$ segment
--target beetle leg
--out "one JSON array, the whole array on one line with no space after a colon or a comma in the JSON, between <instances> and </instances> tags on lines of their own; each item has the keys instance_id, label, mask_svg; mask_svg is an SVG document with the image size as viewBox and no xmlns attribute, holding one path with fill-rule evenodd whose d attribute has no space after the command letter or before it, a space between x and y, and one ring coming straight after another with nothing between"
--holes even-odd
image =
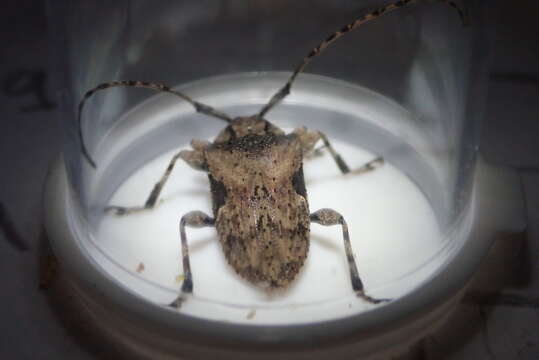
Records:
<instances>
[{"instance_id":1,"label":"beetle leg","mask_svg":"<svg viewBox=\"0 0 539 360\"><path fill-rule=\"evenodd\" d=\"M193 292L193 283L190 265L187 241L186 237L185 228L186 226L198 228L203 227L214 226L215 220L201 211L193 211L182 216L179 227L180 231L181 245L184 279L182 285L180 295L168 305L175 308L180 308L183 301L185 300L185 296Z\"/></svg>"},{"instance_id":2,"label":"beetle leg","mask_svg":"<svg viewBox=\"0 0 539 360\"><path fill-rule=\"evenodd\" d=\"M181 151L173 156L165 172L161 177L159 181L155 184L144 205L142 206L125 207L119 206L107 206L105 209L106 213L112 211L117 215L126 215L151 209L154 207L157 202L157 200L176 163L176 161L180 158L183 151Z\"/></svg>"},{"instance_id":3,"label":"beetle leg","mask_svg":"<svg viewBox=\"0 0 539 360\"><path fill-rule=\"evenodd\" d=\"M350 172L350 169L341 156L334 149L329 141L327 137L324 133L317 131L316 132L323 143L325 148L327 148L337 165L343 174Z\"/></svg>"},{"instance_id":4,"label":"beetle leg","mask_svg":"<svg viewBox=\"0 0 539 360\"><path fill-rule=\"evenodd\" d=\"M383 302L390 301L390 299L377 299L365 294L363 284L359 276L355 260L350 241L348 229L347 225L342 215L332 209L324 208L310 214L310 221L326 226L336 225L340 224L342 226L345 248L350 274L352 287L357 296L368 302L375 304Z\"/></svg>"},{"instance_id":5,"label":"beetle leg","mask_svg":"<svg viewBox=\"0 0 539 360\"><path fill-rule=\"evenodd\" d=\"M356 169L352 170L350 168L339 154L333 147L325 134L319 131L310 131L303 127L294 130L293 133L297 135L302 145L304 156L317 151L319 152L322 148L327 148L330 154L343 174L351 173L358 174L367 172L375 169L382 165L384 161L382 157L378 157L364 165ZM324 146L315 149L315 144L320 140L322 140Z\"/></svg>"},{"instance_id":6,"label":"beetle leg","mask_svg":"<svg viewBox=\"0 0 539 360\"><path fill-rule=\"evenodd\" d=\"M105 209L106 212L112 211L117 215L126 215L154 208L157 202L158 198L170 175L178 159L182 159L188 163L192 167L198 170L206 171L207 169L204 156L204 148L210 143L202 140L192 139L191 144L194 150L183 150L174 155L161 178L154 186L145 203L143 206L126 207L118 206L107 206Z\"/></svg>"},{"instance_id":7,"label":"beetle leg","mask_svg":"<svg viewBox=\"0 0 539 360\"><path fill-rule=\"evenodd\" d=\"M327 148L337 164L337 165L343 174L350 172L349 168L342 158L334 149L327 138L327 136L321 132L317 131L309 131L304 127L294 129L293 133L297 136L300 141L302 148L304 156L307 156L315 151L319 151L323 148ZM323 140L323 146L315 150L315 145L319 140Z\"/></svg>"}]
</instances>

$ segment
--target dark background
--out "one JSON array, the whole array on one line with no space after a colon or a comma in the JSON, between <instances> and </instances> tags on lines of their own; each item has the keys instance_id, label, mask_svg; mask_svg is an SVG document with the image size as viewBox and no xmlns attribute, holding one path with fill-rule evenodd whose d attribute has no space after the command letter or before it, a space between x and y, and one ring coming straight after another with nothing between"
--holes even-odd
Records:
<instances>
[{"instance_id":1,"label":"dark background","mask_svg":"<svg viewBox=\"0 0 539 360\"><path fill-rule=\"evenodd\" d=\"M51 305L48 292L39 289L39 269L45 246L42 224L42 189L47 170L60 151L62 133L56 114L56 100L49 90L47 27L43 1L20 0L3 2L0 8L0 198L0 359L92 359L104 357L100 345L81 338L81 332L72 330L75 319L69 325L59 314L59 309ZM501 239L507 243L495 248L502 252L498 272L514 275L504 277L502 282L492 273L492 281L503 287L496 293L476 293L473 288L459 308L456 316L445 328L464 329L470 324L458 319L477 322L472 331L463 331L460 340L448 339L443 331L430 337L417 346L408 357L420 359L539 359L539 41L539 4L535 1L498 1L500 12L494 22L498 26L493 43L489 86L488 109L483 126L481 152L489 163L514 167L521 177L526 199L528 228L526 237Z\"/></svg>"}]
</instances>

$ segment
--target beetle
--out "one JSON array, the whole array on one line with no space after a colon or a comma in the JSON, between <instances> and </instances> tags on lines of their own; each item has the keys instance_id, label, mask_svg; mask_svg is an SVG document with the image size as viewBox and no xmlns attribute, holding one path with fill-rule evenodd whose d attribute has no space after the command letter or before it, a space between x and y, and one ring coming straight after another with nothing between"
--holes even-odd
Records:
<instances>
[{"instance_id":1,"label":"beetle","mask_svg":"<svg viewBox=\"0 0 539 360\"><path fill-rule=\"evenodd\" d=\"M359 275L352 250L347 224L343 216L335 210L326 208L310 213L303 172L303 158L315 150L315 145L321 141L343 174L350 173L351 169L333 147L324 133L298 128L287 134L281 129L265 119L265 115L286 97L297 77L313 59L339 38L363 24L420 0L400 0L377 9L353 21L324 40L309 53L296 68L283 87L278 90L257 114L234 118L163 84L138 81L115 81L102 84L86 92L79 104L78 113L79 135L82 154L92 166L97 167L84 144L81 123L81 116L86 101L97 91L119 86L146 88L175 95L190 103L196 111L227 122L227 126L218 134L214 141L192 140L190 150L183 150L174 155L164 173L152 190L143 206L135 207L109 206L104 210L124 215L153 208L177 161L181 159L195 169L208 173L212 202L213 217L200 211L192 211L182 216L179 225L184 276L180 294L170 305L179 308L187 295L193 293L193 283L185 227L215 227L226 259L239 275L255 284L264 283L273 288L284 288L292 282L302 267L308 252L309 244L310 222L326 226L341 225L352 289L361 298L370 303L377 304L390 299L378 299L367 295ZM353 171L359 173L371 171L383 164L383 159L379 157ZM452 0L437 0L453 7L464 22L464 13Z\"/></svg>"}]
</instances>

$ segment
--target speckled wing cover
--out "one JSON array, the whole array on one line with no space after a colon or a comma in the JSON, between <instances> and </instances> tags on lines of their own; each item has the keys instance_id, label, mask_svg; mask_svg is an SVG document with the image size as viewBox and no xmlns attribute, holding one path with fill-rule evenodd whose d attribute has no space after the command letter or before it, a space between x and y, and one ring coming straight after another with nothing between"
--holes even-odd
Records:
<instances>
[{"instance_id":1,"label":"speckled wing cover","mask_svg":"<svg viewBox=\"0 0 539 360\"><path fill-rule=\"evenodd\" d=\"M309 212L303 176L301 143L295 135L277 135L267 133L263 135L250 135L226 144L213 144L206 149L205 156L208 167L213 201L213 209L217 231L227 260L237 273L253 283L265 283L273 287L284 287L294 279L301 268L308 253L309 239Z\"/></svg>"}]
</instances>

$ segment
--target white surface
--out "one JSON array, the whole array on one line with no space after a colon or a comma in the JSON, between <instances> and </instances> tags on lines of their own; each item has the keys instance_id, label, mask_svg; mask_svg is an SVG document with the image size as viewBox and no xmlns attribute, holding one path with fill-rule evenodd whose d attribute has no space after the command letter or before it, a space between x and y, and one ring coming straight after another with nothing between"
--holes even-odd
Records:
<instances>
[{"instance_id":1,"label":"white surface","mask_svg":"<svg viewBox=\"0 0 539 360\"><path fill-rule=\"evenodd\" d=\"M431 259L444 244L432 210L422 193L407 177L390 164L386 164L372 173L342 176L330 155L325 155L305 161L305 176L311 212L327 207L333 208L343 214L348 224L359 273L370 296L397 298L416 287L446 260L447 252ZM194 281L194 296L183 305L181 311L206 318L253 323L299 323L341 317L367 310L373 306L355 297L351 287L340 226L324 227L315 223L311 227L311 245L307 260L297 279L286 290L268 291L252 285L238 276L226 262L214 228L186 229ZM178 224L181 216L190 211L199 209L211 215L211 204L207 174L193 170L180 159L163 191L160 204L153 210L121 217L110 214L103 218L93 244L87 244L90 252L111 275L139 295L160 304L170 303L177 296L181 283L176 277L182 273ZM157 158L136 172L123 183L111 199L110 205L135 206L143 204L153 186L166 168L175 150ZM373 155L359 148L342 143L335 143L335 147L349 162L353 169L373 159ZM255 309L257 316L246 316ZM136 272L141 263L145 270ZM214 303L231 305L220 306Z\"/></svg>"}]
</instances>

